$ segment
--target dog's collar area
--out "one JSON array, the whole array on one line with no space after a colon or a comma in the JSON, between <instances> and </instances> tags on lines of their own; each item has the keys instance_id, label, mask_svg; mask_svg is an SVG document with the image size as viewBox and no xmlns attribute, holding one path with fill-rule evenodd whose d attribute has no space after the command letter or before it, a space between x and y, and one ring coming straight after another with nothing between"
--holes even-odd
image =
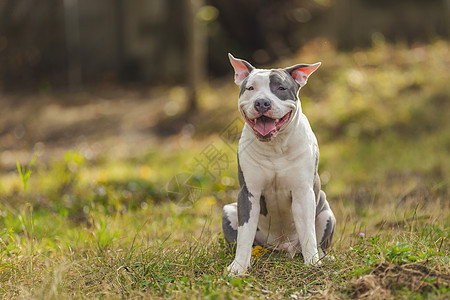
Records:
<instances>
[{"instance_id":1,"label":"dog's collar area","mask_svg":"<svg viewBox=\"0 0 450 300\"><path fill-rule=\"evenodd\" d=\"M292 111L291 111L279 119L275 119L262 115L252 120L244 113L247 122L253 130L258 138L263 141L268 141L277 134L279 130L283 127L289 119L291 115Z\"/></svg>"}]
</instances>

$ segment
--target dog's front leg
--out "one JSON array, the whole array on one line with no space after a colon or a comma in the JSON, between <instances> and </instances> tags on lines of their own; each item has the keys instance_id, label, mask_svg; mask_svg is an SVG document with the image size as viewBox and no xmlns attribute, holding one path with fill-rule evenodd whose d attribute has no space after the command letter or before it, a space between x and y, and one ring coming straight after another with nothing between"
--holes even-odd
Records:
<instances>
[{"instance_id":1,"label":"dog's front leg","mask_svg":"<svg viewBox=\"0 0 450 300\"><path fill-rule=\"evenodd\" d=\"M238 227L237 242L236 255L234 261L226 268L231 275L241 275L245 273L250 266L252 248L254 241L258 224L260 209L260 193L253 193L247 190L246 185L243 185L239 193L238 200Z\"/></svg>"},{"instance_id":2,"label":"dog's front leg","mask_svg":"<svg viewBox=\"0 0 450 300\"><path fill-rule=\"evenodd\" d=\"M315 195L312 187L304 187L306 188L301 188L292 193L292 212L294 217L294 221L299 240L302 250L303 257L306 265L321 263L317 260L319 259L315 229Z\"/></svg>"}]
</instances>

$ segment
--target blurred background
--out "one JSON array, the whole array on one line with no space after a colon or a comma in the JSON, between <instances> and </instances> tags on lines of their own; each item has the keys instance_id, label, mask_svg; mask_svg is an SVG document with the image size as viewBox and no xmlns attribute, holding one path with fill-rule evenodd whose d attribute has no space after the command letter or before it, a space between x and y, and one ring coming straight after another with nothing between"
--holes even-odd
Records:
<instances>
[{"instance_id":1,"label":"blurred background","mask_svg":"<svg viewBox=\"0 0 450 300\"><path fill-rule=\"evenodd\" d=\"M215 298L239 298L241 294L284 298L309 296L335 298L333 290L344 296L377 295L418 299L448 294L448 258L450 217L450 0L52 0L0 0L0 295L41 299L109 296L171 298L183 295ZM307 271L295 261L295 270L280 267L281 256L270 254L261 260L254 281L225 279L223 271L232 258L221 233L222 205L236 201L239 190L236 153L237 143L244 123L237 109L239 89L233 82L233 73L226 54L230 52L260 68L285 67L296 64L323 62L300 92L301 105L318 139L320 151L319 172L323 189L338 221L331 254L337 258L318 270Z\"/></svg>"},{"instance_id":2,"label":"blurred background","mask_svg":"<svg viewBox=\"0 0 450 300\"><path fill-rule=\"evenodd\" d=\"M344 191L347 184L356 181L386 179L387 173L414 174L447 182L450 145L448 130L450 50L448 40L450 33L450 0L403 0L399 1L371 0L133 0L34 0L24 1L2 0L0 4L0 172L17 175L16 162L28 163L35 154L43 165L62 158L67 150L77 151L84 161L101 166L102 160L141 157L142 164L149 166L156 181L166 182L175 174L191 169L193 158L232 124L241 130L243 122L231 123L239 116L236 109L238 89L232 82L232 71L227 58L228 51L260 67L284 66L322 61L322 66L301 93L302 104L319 139L322 151L321 164L324 178L332 179L336 193ZM155 161L157 151L167 153L182 151L189 156L176 159L181 167L158 167L158 163L170 160L167 156ZM229 165L230 173L221 189L237 186L233 167ZM3 189L10 192L11 186L5 183ZM151 173L146 169L136 177ZM222 185L219 175L214 181Z\"/></svg>"},{"instance_id":3,"label":"blurred background","mask_svg":"<svg viewBox=\"0 0 450 300\"><path fill-rule=\"evenodd\" d=\"M278 298L311 296L333 298L371 295L419 299L448 294L448 258L450 217L450 0L68 0L0 0L0 295L37 299L102 297L180 297L239 298L241 294ZM280 268L281 256L269 254L257 259L256 281L225 279L223 271L232 258L221 233L222 205L236 201L239 190L236 153L237 143L244 123L237 109L239 89L234 83L227 52L262 68L285 67L301 63L323 62L300 92L301 105L318 139L320 151L319 172L324 191L338 221L331 254L337 258L318 270L303 268L294 260L295 267Z\"/></svg>"},{"instance_id":4,"label":"blurred background","mask_svg":"<svg viewBox=\"0 0 450 300\"><path fill-rule=\"evenodd\" d=\"M46 0L14 1L2 0L0 5L0 89L4 92L41 92L67 90L75 90L96 84L144 83L148 85L169 84L187 84L194 78L199 81L221 77L231 72L225 54L229 51L258 65L266 65L287 57L291 57L308 42L319 37L324 38L340 50L347 50L371 46L375 34L383 36L388 42L412 44L419 42L429 42L439 38L448 38L450 34L450 3L446 0L409 0L393 1L361 0L280 0L276 1L258 0L138 0L134 1L116 0L87 1L83 0Z\"/></svg>"}]
</instances>

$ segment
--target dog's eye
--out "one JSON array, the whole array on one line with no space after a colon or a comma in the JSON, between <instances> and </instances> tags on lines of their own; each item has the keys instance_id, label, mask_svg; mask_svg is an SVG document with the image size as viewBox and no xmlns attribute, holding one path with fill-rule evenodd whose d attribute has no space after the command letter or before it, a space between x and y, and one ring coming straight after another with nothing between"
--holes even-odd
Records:
<instances>
[{"instance_id":1,"label":"dog's eye","mask_svg":"<svg viewBox=\"0 0 450 300\"><path fill-rule=\"evenodd\" d=\"M286 88L282 86L281 86L277 89L282 91L286 90Z\"/></svg>"},{"instance_id":2,"label":"dog's eye","mask_svg":"<svg viewBox=\"0 0 450 300\"><path fill-rule=\"evenodd\" d=\"M254 87L252 86L248 87L247 86L247 90L251 91L254 90Z\"/></svg>"}]
</instances>

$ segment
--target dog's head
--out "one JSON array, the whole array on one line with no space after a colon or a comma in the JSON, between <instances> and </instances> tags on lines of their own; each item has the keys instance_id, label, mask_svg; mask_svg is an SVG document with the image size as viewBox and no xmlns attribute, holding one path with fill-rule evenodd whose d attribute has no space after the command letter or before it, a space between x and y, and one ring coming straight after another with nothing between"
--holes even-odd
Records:
<instances>
[{"instance_id":1,"label":"dog's head","mask_svg":"<svg viewBox=\"0 0 450 300\"><path fill-rule=\"evenodd\" d=\"M239 104L238 102L239 109L244 119L252 129L258 139L262 141L269 141L273 138L288 125L300 104L298 93L301 87L305 85L309 76L320 66L321 62L311 65L305 64L301 64L282 69L256 69L251 64L244 60L234 58L230 53L229 58L235 72L235 83L240 87Z\"/></svg>"}]
</instances>

